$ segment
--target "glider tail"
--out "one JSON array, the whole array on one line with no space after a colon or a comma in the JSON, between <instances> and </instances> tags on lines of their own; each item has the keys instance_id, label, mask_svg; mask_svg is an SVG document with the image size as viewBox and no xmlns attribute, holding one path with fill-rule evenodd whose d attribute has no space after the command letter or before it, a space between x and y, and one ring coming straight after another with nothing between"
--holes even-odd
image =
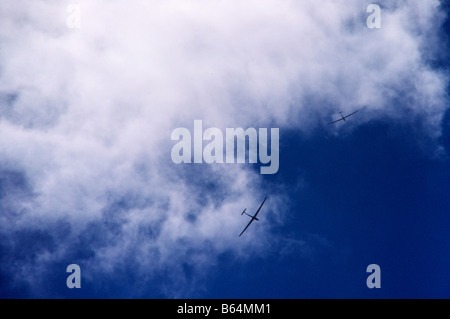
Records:
<instances>
[{"instance_id":1,"label":"glider tail","mask_svg":"<svg viewBox=\"0 0 450 319\"><path fill-rule=\"evenodd\" d=\"M257 221L259 221L259 219L247 213L246 214L246 209L244 209L244 210L241 214L241 215L245 215L244 214L248 216Z\"/></svg>"}]
</instances>

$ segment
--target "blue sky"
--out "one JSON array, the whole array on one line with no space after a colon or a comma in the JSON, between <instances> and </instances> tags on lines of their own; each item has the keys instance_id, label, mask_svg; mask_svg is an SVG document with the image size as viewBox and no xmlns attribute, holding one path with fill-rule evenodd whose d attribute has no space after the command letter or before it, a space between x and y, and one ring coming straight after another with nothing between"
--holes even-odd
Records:
<instances>
[{"instance_id":1,"label":"blue sky","mask_svg":"<svg viewBox=\"0 0 450 319\"><path fill-rule=\"evenodd\" d=\"M73 12L61 1L21 1L0 5L0 142L0 298L448 298L450 294L450 196L450 112L448 108L449 32L449 3L429 0L380 2L382 22L380 30L366 28L367 1L271 1L156 1L151 3L120 1L75 1L81 17L79 28L67 23ZM182 126L193 130L194 120L203 120L203 128L280 128L278 173L271 175L260 175L260 164L175 164L171 159L171 131ZM82 288L68 289L66 267L73 263L80 265ZM368 289L366 266L377 263L381 269L381 289ZM237 236L249 220L240 211L254 212L266 195L267 201L258 217L242 238ZM328 122L357 109L361 110L346 121L327 126Z\"/></svg>"},{"instance_id":2,"label":"blue sky","mask_svg":"<svg viewBox=\"0 0 450 319\"><path fill-rule=\"evenodd\" d=\"M269 266L262 260L248 267L253 271L261 268L269 272L245 284L243 296L255 294L261 297L304 298L314 297L349 298L401 298L444 297L448 295L448 247L449 199L444 190L450 174L446 161L435 161L428 159L418 145L416 139L410 137L412 128L399 126L379 121L361 127L345 138L333 138L319 131L307 140L293 135L291 145L297 145L300 152L283 152L284 157L289 157L279 177L293 186L288 196L296 199L291 219L279 230L292 238L307 239L312 233L325 235L327 243L317 247L309 260L304 258L299 250L285 257L272 256ZM382 270L382 289L369 291L365 284L365 268L372 263L379 264ZM295 189L295 181L289 181L296 167L307 175L310 182L307 191ZM265 277L269 284L256 284ZM252 291L251 286L258 286L262 290Z\"/></svg>"}]
</instances>

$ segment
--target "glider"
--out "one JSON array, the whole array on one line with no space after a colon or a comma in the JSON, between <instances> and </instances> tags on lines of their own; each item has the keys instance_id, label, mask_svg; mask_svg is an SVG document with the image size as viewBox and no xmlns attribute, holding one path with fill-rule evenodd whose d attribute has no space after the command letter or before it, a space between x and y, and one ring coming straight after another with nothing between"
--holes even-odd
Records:
<instances>
[{"instance_id":1,"label":"glider","mask_svg":"<svg viewBox=\"0 0 450 319\"><path fill-rule=\"evenodd\" d=\"M244 233L254 220L259 221L259 219L257 217L258 214L265 202L267 198L266 196L265 198L260 206L256 212L254 216L250 215L251 214L246 213L246 209L244 209L244 211L240 214L242 215L246 214L247 216L251 217L251 219L250 221L244 229L239 236L240 237Z\"/></svg>"},{"instance_id":2,"label":"glider","mask_svg":"<svg viewBox=\"0 0 450 319\"><path fill-rule=\"evenodd\" d=\"M346 119L359 111L360 110L357 110L353 112L346 116L342 116L344 115L342 113L344 112L339 112L339 113L341 116L341 118L332 122L328 123L328 125L330 125L340 121L346 121Z\"/></svg>"}]
</instances>

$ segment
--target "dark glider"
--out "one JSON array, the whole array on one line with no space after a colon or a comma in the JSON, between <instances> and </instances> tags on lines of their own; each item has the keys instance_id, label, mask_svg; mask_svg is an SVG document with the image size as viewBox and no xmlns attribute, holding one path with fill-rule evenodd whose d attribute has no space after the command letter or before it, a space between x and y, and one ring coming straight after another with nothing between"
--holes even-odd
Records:
<instances>
[{"instance_id":1,"label":"dark glider","mask_svg":"<svg viewBox=\"0 0 450 319\"><path fill-rule=\"evenodd\" d=\"M256 212L254 216L250 215L251 214L246 213L246 209L244 209L244 211L240 214L242 215L244 214L250 217L251 217L251 219L250 221L244 229L239 236L240 237L244 233L254 220L259 221L259 219L257 217L258 214L265 202L267 198L266 196L265 198L260 206Z\"/></svg>"},{"instance_id":2,"label":"dark glider","mask_svg":"<svg viewBox=\"0 0 450 319\"><path fill-rule=\"evenodd\" d=\"M328 123L328 125L330 125L340 121L346 121L346 119L359 111L360 110L358 110L354 111L355 112L348 114L350 115L344 116L343 117L342 112L339 112L339 113L341 116L341 118L332 122Z\"/></svg>"}]
</instances>

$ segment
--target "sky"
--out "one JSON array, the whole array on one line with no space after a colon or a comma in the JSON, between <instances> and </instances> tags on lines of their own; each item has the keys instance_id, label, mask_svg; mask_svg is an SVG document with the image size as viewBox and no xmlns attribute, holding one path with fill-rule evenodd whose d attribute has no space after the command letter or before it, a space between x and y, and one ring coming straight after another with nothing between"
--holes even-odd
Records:
<instances>
[{"instance_id":1,"label":"sky","mask_svg":"<svg viewBox=\"0 0 450 319\"><path fill-rule=\"evenodd\" d=\"M450 196L450 166L449 49L450 3L444 0L341 1L283 0L151 0L72 0L1 1L0 6L0 298L450 298ZM203 129L213 128L225 134L227 128L256 128L279 129L278 147L280 168L273 174L261 174L262 163L175 163L171 156L176 141L171 138L175 129L186 128L194 138L195 120L202 120ZM80 265L81 288L67 287L67 265ZM367 287L368 265L379 264L381 288ZM367 7L373 3L380 6L380 28L369 28ZM254 213L267 195L257 220L239 237L250 218L240 212ZM346 122L328 123L357 110Z\"/></svg>"}]
</instances>

